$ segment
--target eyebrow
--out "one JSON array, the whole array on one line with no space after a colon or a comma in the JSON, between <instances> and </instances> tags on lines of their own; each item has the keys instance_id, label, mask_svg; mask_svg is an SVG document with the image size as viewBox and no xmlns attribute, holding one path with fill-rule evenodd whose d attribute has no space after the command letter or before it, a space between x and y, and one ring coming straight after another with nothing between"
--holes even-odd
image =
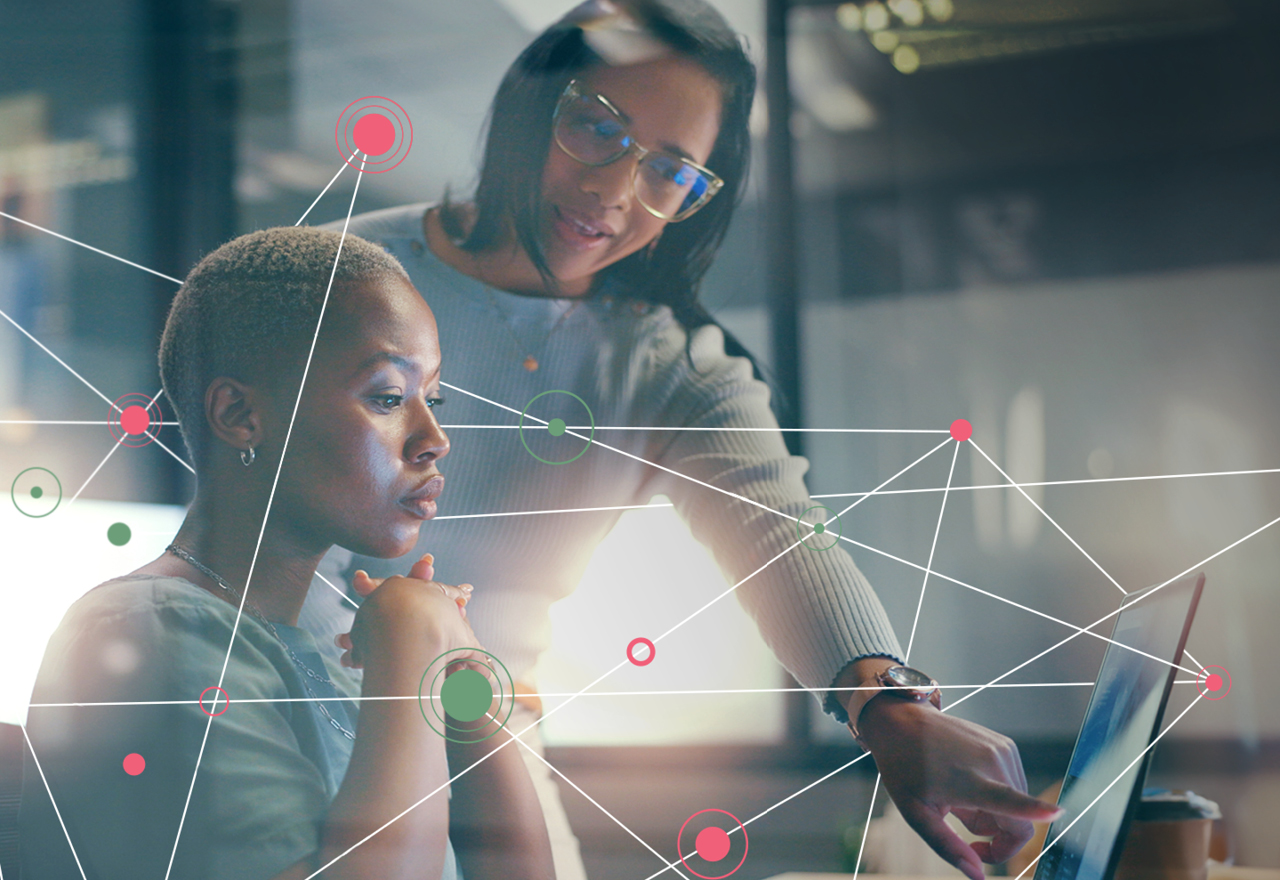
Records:
<instances>
[{"instance_id":1,"label":"eyebrow","mask_svg":"<svg viewBox=\"0 0 1280 880\"><path fill-rule=\"evenodd\" d=\"M409 373L416 374L420 372L418 365L413 361L400 355L384 351L375 353L360 363L354 372L359 374L383 363L389 363Z\"/></svg>"}]
</instances>

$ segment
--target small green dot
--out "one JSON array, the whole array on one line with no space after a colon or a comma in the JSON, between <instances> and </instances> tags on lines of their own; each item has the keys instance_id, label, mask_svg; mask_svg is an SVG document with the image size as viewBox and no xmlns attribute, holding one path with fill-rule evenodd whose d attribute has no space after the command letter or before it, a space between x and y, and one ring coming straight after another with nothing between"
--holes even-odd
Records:
<instances>
[{"instance_id":1,"label":"small green dot","mask_svg":"<svg viewBox=\"0 0 1280 880\"><path fill-rule=\"evenodd\" d=\"M565 421L559 418L553 418L548 424L548 431L553 436L560 436L564 434L567 429Z\"/></svg>"},{"instance_id":2,"label":"small green dot","mask_svg":"<svg viewBox=\"0 0 1280 880\"><path fill-rule=\"evenodd\" d=\"M825 524L821 523L817 523L814 527L814 532L817 534L823 534L826 529Z\"/></svg>"},{"instance_id":3,"label":"small green dot","mask_svg":"<svg viewBox=\"0 0 1280 880\"><path fill-rule=\"evenodd\" d=\"M30 490L30 494L32 498L37 499L41 498L43 494L43 490L40 486L35 486Z\"/></svg>"},{"instance_id":4,"label":"small green dot","mask_svg":"<svg viewBox=\"0 0 1280 880\"><path fill-rule=\"evenodd\" d=\"M108 540L115 546L123 546L129 542L131 538L131 528L125 523L118 522L113 524L108 528L107 533Z\"/></svg>"},{"instance_id":5,"label":"small green dot","mask_svg":"<svg viewBox=\"0 0 1280 880\"><path fill-rule=\"evenodd\" d=\"M473 669L462 669L446 677L441 689L441 702L446 714L461 722L472 722L484 717L489 710L493 699L493 691L489 680L481 673Z\"/></svg>"}]
</instances>

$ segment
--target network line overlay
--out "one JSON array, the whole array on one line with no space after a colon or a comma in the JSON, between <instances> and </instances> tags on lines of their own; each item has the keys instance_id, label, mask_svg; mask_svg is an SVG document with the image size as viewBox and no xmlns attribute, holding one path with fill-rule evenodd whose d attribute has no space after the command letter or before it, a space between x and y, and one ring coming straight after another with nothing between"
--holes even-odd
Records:
<instances>
[{"instance_id":1,"label":"network line overlay","mask_svg":"<svg viewBox=\"0 0 1280 880\"><path fill-rule=\"evenodd\" d=\"M546 421L528 413L530 401L501 401L482 396L483 389L470 389L443 383L444 387L492 406L510 422L496 425L443 425L449 430L500 429L515 431L524 442L526 433L574 437L584 442L581 454L626 457L794 522L797 537L793 543L714 598L684 615L673 614L670 626L660 633L638 634L627 644L618 644L617 663L578 692L537 694L543 701L557 701L533 724L517 732L502 726L499 750L515 745L545 762L520 736L578 699L602 696L655 695L674 698L711 693L773 693L800 689L767 687L729 691L709 689L614 691L600 688L611 675L628 666L645 667L654 660L662 641L788 554L819 551L843 542L847 548L884 557L920 573L920 586L904 659L909 663L931 580L946 582L1060 625L1067 632L1061 640L985 683L942 684L949 692L968 692L945 703L945 713L987 689L1088 687L1093 682L1051 682L1009 683L1004 679L1082 635L1142 654L1097 631L1119 612L1120 608L1083 627L934 570L934 556L950 496L953 492L1015 489L1124 597L1130 592L1110 574L1025 490L1032 486L1135 480L1161 480L1280 472L1280 468L1250 471L1163 475L1019 484L973 439L973 425L959 418L946 427L891 430L853 427L803 430L815 433L934 434L938 440L928 451L869 491L817 498L853 498L839 510L817 504L801 517L795 517L633 455L595 438L598 432L637 430L773 430L766 428L709 428L570 425L558 417ZM653 880L669 871L687 880L692 876L713 880L728 877L749 860L748 826L869 756L866 752L754 815L740 820L730 809L733 805L709 805L688 818L663 841L646 841L558 769L548 764L549 770L586 799L654 856L656 870L643 880ZM403 161L412 143L412 128L402 107L388 99L371 96L348 104L335 129L335 137L344 162L295 225L302 223L346 169L355 169L357 176L342 233L344 242L363 174L390 172ZM110 418L103 423L86 417L28 423L51 425L101 425L109 428L115 442L61 508L69 508L122 448L141 448L152 444L193 472L189 463L157 437L162 428L177 423L164 421L156 403L161 393L131 393L113 398L99 389L62 356L44 344L6 312L0 314L13 331L53 359L112 408ZM840 518L873 497L904 493L930 493L938 495L938 512L928 556L923 563L906 559L842 534ZM34 462L13 477L10 492L14 505L27 516L44 517L57 512L64 490L56 475ZM1218 665L1204 666L1187 652L1191 666L1176 666L1183 675L1175 683L1196 686L1200 695L1158 735L1157 741L1204 699L1219 699L1230 690L1230 672ZM207 689L183 703L199 704L208 717L204 736L238 701L222 687L244 607L243 596L221 673L210 673ZM967 444L999 473L1004 482L983 486L955 486L952 482L960 447ZM925 489L896 489L897 480L934 456L950 457L947 481L942 487ZM181 280L22 219L0 211L0 216L178 284ZM595 511L611 511L633 507L608 506L550 510L494 511L486 514L444 515L437 519L532 516L549 517ZM1280 522L1280 516L1245 534L1184 571L1173 574L1143 595L1144 599ZM446 723L441 735L449 735L447 716L458 713L458 697L451 707L448 683L451 672L441 693L411 694L385 698L443 704L444 716L432 705L434 715ZM311 874L308 879L322 875L329 867L428 800L445 794L448 783L422 794L421 799L373 833ZM39 760L40 743L32 741L24 725L24 741L49 796L53 797ZM121 772L136 775L146 772L144 755L122 755ZM109 541L120 546L130 541L129 526L117 522L108 532ZM250 583L274 494L273 487L249 571ZM185 805L164 879L171 873L186 814ZM304 371L304 386L324 314L323 305ZM204 743L187 789L187 807L199 773ZM77 842L63 824L66 844L81 865ZM867 812L869 822L881 784L877 774ZM286 455L293 428L292 417L276 477ZM133 707L159 705L165 701L125 703ZM30 704L33 712L61 704ZM634 508L671 507L667 504L644 504ZM340 585L330 584L350 603ZM331 289L337 266L336 261L328 283ZM543 394L570 393L548 388ZM292 698L300 702L326 698ZM1146 752L1131 756L1135 764ZM474 764L449 781L470 772ZM62 822L55 799L53 808ZM116 703L75 705L122 705ZM424 709L424 721L431 722Z\"/></svg>"}]
</instances>

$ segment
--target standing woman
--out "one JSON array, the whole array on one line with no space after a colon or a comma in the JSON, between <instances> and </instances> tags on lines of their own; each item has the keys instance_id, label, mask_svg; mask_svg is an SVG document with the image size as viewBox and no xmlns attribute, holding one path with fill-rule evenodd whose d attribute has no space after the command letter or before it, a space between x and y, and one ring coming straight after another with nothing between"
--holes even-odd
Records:
<instances>
[{"instance_id":1,"label":"standing woman","mask_svg":"<svg viewBox=\"0 0 1280 880\"><path fill-rule=\"evenodd\" d=\"M402 261L419 290L429 290L451 366L450 423L510 426L521 411L569 425L652 426L652 430L596 430L592 449L569 433L517 431L474 429L451 457L449 475L455 490L447 514L460 515L636 505L664 493L735 584L779 556L735 591L778 658L801 683L823 695L824 705L874 753L887 789L905 817L942 856L978 880L982 861L1004 861L1031 836L1030 820L1053 816L1054 808L1027 796L1020 759L1012 740L939 711L929 678L899 665L903 654L876 596L843 548L821 553L794 545L797 519L812 505L803 480L808 461L788 454L751 361L697 300L697 293L745 187L751 141L747 125L757 77L738 37L705 0L589 0L540 35L511 65L493 102L479 183L470 201L411 205L352 218L350 231L380 243ZM437 523L417 552L438 547L441 576L484 585L473 602L477 633L518 678L527 678L549 641L549 605L573 591L596 545L617 522L617 510L534 516L460 518ZM542 767L533 766L552 837L559 880L579 880L585 875L553 784ZM304 619L338 633L346 627L335 593L314 586ZM828 688L882 687L894 680L925 685L912 700L875 690L831 692ZM992 841L967 845L942 822L949 811ZM392 575L400 568L361 558L370 574ZM619 597L619 613L651 596ZM775 429L670 431L669 427ZM654 574L666 564L656 552Z\"/></svg>"}]
</instances>

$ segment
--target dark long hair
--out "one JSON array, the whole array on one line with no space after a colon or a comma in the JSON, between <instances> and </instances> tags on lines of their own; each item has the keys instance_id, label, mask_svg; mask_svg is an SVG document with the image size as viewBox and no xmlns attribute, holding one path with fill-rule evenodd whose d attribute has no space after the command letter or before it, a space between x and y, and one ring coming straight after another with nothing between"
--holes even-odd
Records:
<instances>
[{"instance_id":1,"label":"dark long hair","mask_svg":"<svg viewBox=\"0 0 1280 880\"><path fill-rule=\"evenodd\" d=\"M686 331L717 322L698 299L699 286L725 236L734 211L744 194L751 157L748 121L756 87L756 71L739 38L719 13L704 0L594 0L579 6L539 35L520 55L506 73L493 100L479 182L474 195L475 222L464 236L462 216L447 198L440 214L445 230L469 252L480 252L499 245L511 229L552 291L557 285L546 263L539 233L543 168L551 142L552 114L568 82L591 68L609 63L592 45L588 34L610 15L624 15L644 36L701 65L720 86L722 104L719 134L706 164L724 180L724 187L701 211L679 223L668 224L654 247L645 248L601 270L596 282L617 281L626 295L669 307ZM750 359L756 377L763 378L758 363L736 338L725 330L726 352Z\"/></svg>"}]
</instances>

